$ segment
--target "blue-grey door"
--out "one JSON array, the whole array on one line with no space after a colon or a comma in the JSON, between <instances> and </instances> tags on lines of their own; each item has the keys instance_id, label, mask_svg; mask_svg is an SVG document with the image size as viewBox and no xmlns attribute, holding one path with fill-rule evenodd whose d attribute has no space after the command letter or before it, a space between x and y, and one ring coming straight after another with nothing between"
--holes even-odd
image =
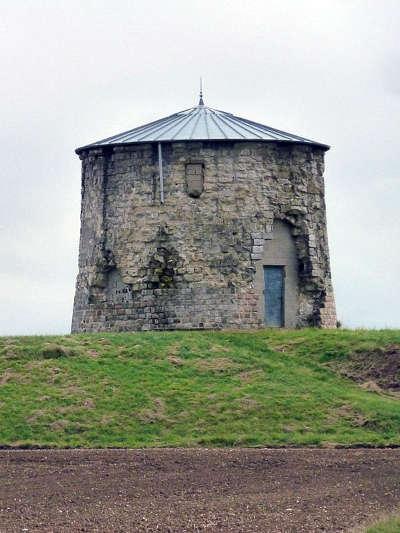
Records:
<instances>
[{"instance_id":1,"label":"blue-grey door","mask_svg":"<svg viewBox=\"0 0 400 533\"><path fill-rule=\"evenodd\" d=\"M284 267L280 266L264 266L264 288L265 310L265 322L267 326L276 327L280 327L284 326Z\"/></svg>"}]
</instances>

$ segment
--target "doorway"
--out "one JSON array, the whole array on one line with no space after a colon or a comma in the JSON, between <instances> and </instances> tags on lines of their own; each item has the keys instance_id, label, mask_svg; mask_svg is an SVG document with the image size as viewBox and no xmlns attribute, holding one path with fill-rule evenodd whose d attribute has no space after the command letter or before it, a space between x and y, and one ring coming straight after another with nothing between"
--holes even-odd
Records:
<instances>
[{"instance_id":1,"label":"doorway","mask_svg":"<svg viewBox=\"0 0 400 533\"><path fill-rule=\"evenodd\" d=\"M282 266L264 266L264 290L265 312L265 324L270 327L284 327L284 290L285 268Z\"/></svg>"}]
</instances>

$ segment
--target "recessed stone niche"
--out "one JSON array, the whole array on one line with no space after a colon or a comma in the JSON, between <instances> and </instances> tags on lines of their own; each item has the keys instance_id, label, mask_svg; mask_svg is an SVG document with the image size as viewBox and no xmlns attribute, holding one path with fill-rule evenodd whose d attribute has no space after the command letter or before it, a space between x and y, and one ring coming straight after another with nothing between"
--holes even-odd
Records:
<instances>
[{"instance_id":1,"label":"recessed stone niche","mask_svg":"<svg viewBox=\"0 0 400 533\"><path fill-rule=\"evenodd\" d=\"M186 181L187 191L190 196L197 198L202 194L204 187L204 171L202 163L187 163L186 166Z\"/></svg>"}]
</instances>

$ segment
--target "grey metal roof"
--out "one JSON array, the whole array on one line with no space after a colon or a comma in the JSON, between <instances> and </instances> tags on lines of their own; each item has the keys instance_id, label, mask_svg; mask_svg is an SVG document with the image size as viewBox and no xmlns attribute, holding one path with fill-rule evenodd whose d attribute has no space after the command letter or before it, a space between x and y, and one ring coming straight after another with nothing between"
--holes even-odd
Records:
<instances>
[{"instance_id":1,"label":"grey metal roof","mask_svg":"<svg viewBox=\"0 0 400 533\"><path fill-rule=\"evenodd\" d=\"M274 141L317 145L325 149L329 149L328 145L323 144L236 116L230 113L214 109L203 105L201 100L198 106L178 112L174 114L147 124L79 148L77 152L85 149L104 146L151 142L191 141L196 140L219 140L256 141Z\"/></svg>"}]
</instances>

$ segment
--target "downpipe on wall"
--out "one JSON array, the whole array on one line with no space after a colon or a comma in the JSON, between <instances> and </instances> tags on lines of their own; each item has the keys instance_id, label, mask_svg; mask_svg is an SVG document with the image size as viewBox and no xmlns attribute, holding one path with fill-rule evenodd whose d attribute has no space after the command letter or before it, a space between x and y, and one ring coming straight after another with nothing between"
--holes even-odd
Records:
<instances>
[{"instance_id":1,"label":"downpipe on wall","mask_svg":"<svg viewBox=\"0 0 400 533\"><path fill-rule=\"evenodd\" d=\"M164 202L164 180L163 171L162 150L162 146L160 142L158 144L158 154L159 170L159 174L160 194L160 201L162 205Z\"/></svg>"}]
</instances>

